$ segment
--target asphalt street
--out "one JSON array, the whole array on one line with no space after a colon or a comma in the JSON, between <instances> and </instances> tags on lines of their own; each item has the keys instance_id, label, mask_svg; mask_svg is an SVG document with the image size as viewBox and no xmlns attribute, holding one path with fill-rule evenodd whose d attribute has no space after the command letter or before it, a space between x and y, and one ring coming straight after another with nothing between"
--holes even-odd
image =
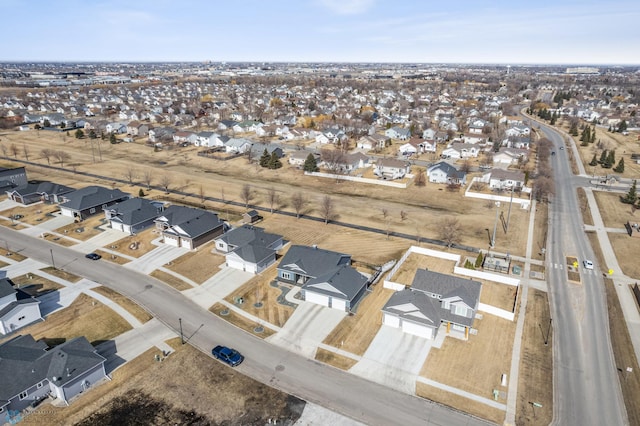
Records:
<instances>
[{"instance_id":1,"label":"asphalt street","mask_svg":"<svg viewBox=\"0 0 640 426\"><path fill-rule=\"evenodd\" d=\"M144 274L104 261L92 261L85 258L83 253L1 227L0 237L12 250L39 261L54 264L60 268L105 285L134 300L178 333L182 325L184 341L209 354L212 347L220 343L235 347L246 355L246 361L238 368L240 372L271 386L369 425L442 425L453 426L489 424L482 420L423 399L406 394L293 353L268 343L241 330L210 313L174 289Z\"/></svg>"}]
</instances>

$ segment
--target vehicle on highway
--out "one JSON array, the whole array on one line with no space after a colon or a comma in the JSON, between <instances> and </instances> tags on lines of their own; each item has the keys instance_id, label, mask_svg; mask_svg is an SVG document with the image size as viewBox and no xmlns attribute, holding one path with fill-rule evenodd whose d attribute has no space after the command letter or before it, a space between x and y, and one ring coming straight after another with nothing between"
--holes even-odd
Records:
<instances>
[{"instance_id":1,"label":"vehicle on highway","mask_svg":"<svg viewBox=\"0 0 640 426\"><path fill-rule=\"evenodd\" d=\"M564 147L562 146L558 149L563 150L564 150Z\"/></svg>"},{"instance_id":2,"label":"vehicle on highway","mask_svg":"<svg viewBox=\"0 0 640 426\"><path fill-rule=\"evenodd\" d=\"M212 354L215 358L220 360L224 362L232 367L239 365L244 360L244 356L240 354L237 350L225 346L219 345L212 349Z\"/></svg>"},{"instance_id":3,"label":"vehicle on highway","mask_svg":"<svg viewBox=\"0 0 640 426\"><path fill-rule=\"evenodd\" d=\"M583 264L586 269L593 270L594 268L593 262L590 260L584 260Z\"/></svg>"},{"instance_id":4,"label":"vehicle on highway","mask_svg":"<svg viewBox=\"0 0 640 426\"><path fill-rule=\"evenodd\" d=\"M101 259L101 255L97 253L93 252L86 255L84 256L87 258L93 260L97 260Z\"/></svg>"}]
</instances>

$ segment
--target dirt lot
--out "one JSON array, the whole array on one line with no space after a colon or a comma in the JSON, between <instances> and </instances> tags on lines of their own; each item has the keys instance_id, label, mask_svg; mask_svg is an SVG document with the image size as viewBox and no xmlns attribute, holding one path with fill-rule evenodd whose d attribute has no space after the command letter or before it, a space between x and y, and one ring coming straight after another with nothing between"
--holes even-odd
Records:
<instances>
[{"instance_id":1,"label":"dirt lot","mask_svg":"<svg viewBox=\"0 0 640 426\"><path fill-rule=\"evenodd\" d=\"M132 257L138 258L157 247L150 242L159 237L159 236L152 227L134 235L127 236L109 245L107 248Z\"/></svg>"},{"instance_id":2,"label":"dirt lot","mask_svg":"<svg viewBox=\"0 0 640 426\"><path fill-rule=\"evenodd\" d=\"M283 290L279 287L272 287L271 282L275 280L277 276L276 263L266 270L251 279L224 299L230 303L234 303L239 298L243 298L244 302L240 307L247 312L257 317L277 326L282 327L294 312L295 308L278 302L278 298L283 297ZM292 287L285 286L286 290Z\"/></svg>"},{"instance_id":3,"label":"dirt lot","mask_svg":"<svg viewBox=\"0 0 640 426\"><path fill-rule=\"evenodd\" d=\"M26 419L26 423L33 421L49 424L75 424L88 425L105 424L122 425L126 424L147 425L166 424L219 425L263 425L268 423L268 419L278 419L278 424L288 421L296 421L300 416L304 407L304 402L253 380L218 362L188 345L181 346L178 341L176 350L161 362L153 362L154 356L161 353L157 350L150 350L114 372L112 381L106 382L79 397L69 407L57 408L46 404Z\"/></svg>"},{"instance_id":4,"label":"dirt lot","mask_svg":"<svg viewBox=\"0 0 640 426\"><path fill-rule=\"evenodd\" d=\"M478 335L470 335L468 342L448 336L440 349L432 348L421 372L421 376L488 398L493 398L493 389L507 390L500 386L501 374L509 374L516 323L484 313L482 320L475 320L474 325L478 331ZM446 400L441 401L436 397L436 401L448 404ZM466 410L466 404L457 408ZM498 399L504 403L506 399Z\"/></svg>"},{"instance_id":5,"label":"dirt lot","mask_svg":"<svg viewBox=\"0 0 640 426\"><path fill-rule=\"evenodd\" d=\"M367 294L357 307L356 314L347 316L332 331L325 339L323 343L337 348L342 349L357 355L363 355L382 325L382 317L381 310L395 291L383 288L382 283L380 282L370 288L371 292Z\"/></svg>"},{"instance_id":6,"label":"dirt lot","mask_svg":"<svg viewBox=\"0 0 640 426\"><path fill-rule=\"evenodd\" d=\"M63 287L64 286L40 276L32 273L28 273L11 279L20 289L35 297L45 294Z\"/></svg>"},{"instance_id":7,"label":"dirt lot","mask_svg":"<svg viewBox=\"0 0 640 426\"><path fill-rule=\"evenodd\" d=\"M547 425L551 423L553 412L553 362L552 353L553 337L552 328L549 328L550 318L548 299L546 293L530 288L528 297L527 310L525 318L519 376L516 421L517 425ZM542 405L542 408L536 408L532 406L532 402L536 402ZM543 344L546 337L547 345Z\"/></svg>"},{"instance_id":8,"label":"dirt lot","mask_svg":"<svg viewBox=\"0 0 640 426\"><path fill-rule=\"evenodd\" d=\"M640 222L640 213L633 209L631 205L625 204L620 201L620 194L602 191L594 191L594 193L605 227L618 228L624 228L624 224L629 220L633 221Z\"/></svg>"},{"instance_id":9,"label":"dirt lot","mask_svg":"<svg viewBox=\"0 0 640 426\"><path fill-rule=\"evenodd\" d=\"M155 278L174 288L179 291L182 291L193 288L190 284L172 275L161 270L157 269L152 272L150 276Z\"/></svg>"},{"instance_id":10,"label":"dirt lot","mask_svg":"<svg viewBox=\"0 0 640 426\"><path fill-rule=\"evenodd\" d=\"M631 253L640 253L640 238L629 237L627 234L623 234L609 233L608 236L617 258L619 264L624 274L632 278L640 280L640 264L635 256L625 255ZM601 263L604 269L605 263ZM608 270L608 268L603 270Z\"/></svg>"},{"instance_id":11,"label":"dirt lot","mask_svg":"<svg viewBox=\"0 0 640 426\"><path fill-rule=\"evenodd\" d=\"M196 250L187 253L172 261L165 267L199 284L201 284L221 270L218 267L225 262L225 257L219 254L211 253L211 249L214 248L214 242L212 241L200 247Z\"/></svg>"},{"instance_id":12,"label":"dirt lot","mask_svg":"<svg viewBox=\"0 0 640 426\"><path fill-rule=\"evenodd\" d=\"M101 286L91 289L94 291L107 297L126 309L126 310L142 323L146 323L148 321L153 318L150 314L141 307L126 297L115 291L107 287Z\"/></svg>"},{"instance_id":13,"label":"dirt lot","mask_svg":"<svg viewBox=\"0 0 640 426\"><path fill-rule=\"evenodd\" d=\"M36 340L43 339L50 344L58 344L75 337L84 336L94 346L130 330L131 326L111 309L87 295L81 294L69 307L49 315L46 320L29 326L24 329L24 333L32 334Z\"/></svg>"}]
</instances>

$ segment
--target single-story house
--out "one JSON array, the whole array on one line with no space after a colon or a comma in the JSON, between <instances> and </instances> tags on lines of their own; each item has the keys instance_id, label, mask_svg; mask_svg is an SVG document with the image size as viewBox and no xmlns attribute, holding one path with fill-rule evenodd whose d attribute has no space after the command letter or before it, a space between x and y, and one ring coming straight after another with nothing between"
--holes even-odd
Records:
<instances>
[{"instance_id":1,"label":"single-story house","mask_svg":"<svg viewBox=\"0 0 640 426\"><path fill-rule=\"evenodd\" d=\"M516 165L520 160L520 158L527 159L528 157L528 151L524 149L508 148L500 148L498 152L493 154L493 163L495 164Z\"/></svg>"},{"instance_id":2,"label":"single-story house","mask_svg":"<svg viewBox=\"0 0 640 426\"><path fill-rule=\"evenodd\" d=\"M441 161L427 168L427 175L429 182L433 183L448 184L459 184L463 185L466 184L466 173L457 169L456 167L444 161Z\"/></svg>"},{"instance_id":3,"label":"single-story house","mask_svg":"<svg viewBox=\"0 0 640 426\"><path fill-rule=\"evenodd\" d=\"M0 415L11 422L11 413L20 412L30 406L34 406L49 395L68 405L70 400L104 379L108 379L104 366L106 359L100 355L85 337L77 337L50 349L44 341L37 341L30 335L20 335L0 345Z\"/></svg>"},{"instance_id":4,"label":"single-story house","mask_svg":"<svg viewBox=\"0 0 640 426\"><path fill-rule=\"evenodd\" d=\"M170 205L155 221L156 227L161 233L165 244L177 247L184 247L190 249L194 249L217 237L224 232L224 222L219 219L217 214L199 209L176 205Z\"/></svg>"},{"instance_id":5,"label":"single-story house","mask_svg":"<svg viewBox=\"0 0 640 426\"><path fill-rule=\"evenodd\" d=\"M61 215L71 217L81 221L90 216L100 213L109 206L126 200L130 198L130 194L122 192L118 189L110 189L99 186L90 186L62 195L63 201L60 205Z\"/></svg>"},{"instance_id":6,"label":"single-story house","mask_svg":"<svg viewBox=\"0 0 640 426\"><path fill-rule=\"evenodd\" d=\"M7 168L0 167L0 190L5 191L17 187L26 185L28 182L27 175L25 167Z\"/></svg>"},{"instance_id":7,"label":"single-story house","mask_svg":"<svg viewBox=\"0 0 640 426\"><path fill-rule=\"evenodd\" d=\"M475 318L479 303L482 284L477 281L422 269L418 269L410 287L394 293L382 309L384 325L402 329L404 332L429 339L435 339L441 324L446 324L447 334L454 333L467 340Z\"/></svg>"},{"instance_id":8,"label":"single-story house","mask_svg":"<svg viewBox=\"0 0 640 426\"><path fill-rule=\"evenodd\" d=\"M243 138L231 138L224 143L226 153L239 153L237 154L246 153L250 149L253 144L253 142L247 139Z\"/></svg>"},{"instance_id":9,"label":"single-story house","mask_svg":"<svg viewBox=\"0 0 640 426\"><path fill-rule=\"evenodd\" d=\"M360 300L368 288L369 280L350 266L351 256L349 255L308 246L295 245L291 247L281 260L278 269L278 280L289 284L301 285L301 293L304 300L324 306L344 311L350 311Z\"/></svg>"},{"instance_id":10,"label":"single-story house","mask_svg":"<svg viewBox=\"0 0 640 426\"><path fill-rule=\"evenodd\" d=\"M392 139L406 140L410 139L411 135L411 133L410 129L395 126L390 128L385 131L385 136Z\"/></svg>"},{"instance_id":11,"label":"single-story house","mask_svg":"<svg viewBox=\"0 0 640 426\"><path fill-rule=\"evenodd\" d=\"M375 166L374 173L375 175L385 179L399 179L403 178L406 174L410 173L410 163L406 161L399 160L388 158L384 158L378 160Z\"/></svg>"},{"instance_id":12,"label":"single-story house","mask_svg":"<svg viewBox=\"0 0 640 426\"><path fill-rule=\"evenodd\" d=\"M284 152L282 148L276 144L272 144L256 143L251 146L251 151L253 158L259 158L263 155L265 148L270 156L274 153L278 158L282 158L284 156Z\"/></svg>"},{"instance_id":13,"label":"single-story house","mask_svg":"<svg viewBox=\"0 0 640 426\"><path fill-rule=\"evenodd\" d=\"M225 253L226 265L233 268L254 273L259 273L271 265L276 262L276 253L284 246L284 241L281 235L272 234L264 232L264 229L252 226L247 224L231 230L216 238L215 250Z\"/></svg>"},{"instance_id":14,"label":"single-story house","mask_svg":"<svg viewBox=\"0 0 640 426\"><path fill-rule=\"evenodd\" d=\"M161 215L164 210L164 203L140 198L130 198L130 199L114 204L104 209L106 218L109 222L111 228L133 235L149 227L154 225L154 221Z\"/></svg>"},{"instance_id":15,"label":"single-story house","mask_svg":"<svg viewBox=\"0 0 640 426\"><path fill-rule=\"evenodd\" d=\"M28 325L34 322L42 319L39 304L41 302L20 289L15 287L12 281L7 278L0 278L0 334L5 335Z\"/></svg>"},{"instance_id":16,"label":"single-story house","mask_svg":"<svg viewBox=\"0 0 640 426\"><path fill-rule=\"evenodd\" d=\"M315 159L318 164L320 161L320 154L313 152L304 150L292 151L288 156L288 163L295 166L303 166L310 153Z\"/></svg>"},{"instance_id":17,"label":"single-story house","mask_svg":"<svg viewBox=\"0 0 640 426\"><path fill-rule=\"evenodd\" d=\"M471 144L454 142L447 148L442 152L442 157L445 158L459 159L472 158L476 158L480 151L480 147L476 144Z\"/></svg>"},{"instance_id":18,"label":"single-story house","mask_svg":"<svg viewBox=\"0 0 640 426\"><path fill-rule=\"evenodd\" d=\"M364 136L359 139L356 144L357 148L367 150L380 150L384 149L388 142L390 142L390 138L384 135L377 134L373 134Z\"/></svg>"},{"instance_id":19,"label":"single-story house","mask_svg":"<svg viewBox=\"0 0 640 426\"><path fill-rule=\"evenodd\" d=\"M73 192L75 189L67 186L45 181L47 182L31 183L6 191L8 198L16 202L26 205L42 201L43 202L57 203L61 201L62 197L66 194Z\"/></svg>"},{"instance_id":20,"label":"single-story house","mask_svg":"<svg viewBox=\"0 0 640 426\"><path fill-rule=\"evenodd\" d=\"M521 190L524 186L525 174L521 171L497 169L493 169L482 175L481 182L488 183L491 189L502 190L513 190L517 191Z\"/></svg>"}]
</instances>

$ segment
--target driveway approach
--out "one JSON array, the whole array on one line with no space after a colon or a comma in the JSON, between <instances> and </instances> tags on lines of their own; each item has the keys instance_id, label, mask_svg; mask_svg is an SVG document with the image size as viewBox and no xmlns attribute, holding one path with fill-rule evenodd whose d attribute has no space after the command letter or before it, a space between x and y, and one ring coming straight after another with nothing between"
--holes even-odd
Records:
<instances>
[{"instance_id":1,"label":"driveway approach","mask_svg":"<svg viewBox=\"0 0 640 426\"><path fill-rule=\"evenodd\" d=\"M211 347L219 343L230 343L247 357L245 362L237 368L240 372L271 386L369 425L464 425L489 424L484 421L426 400L408 395L277 347L240 330L197 305L177 291L159 281L130 269L106 262L96 262L85 259L82 255L68 248L57 246L40 239L32 238L0 226L0 239L6 240L14 250L38 261L48 262L51 249L56 257L56 264L64 265L71 272L103 284L134 300L175 331L179 330L181 321L186 342L209 354Z\"/></svg>"}]
</instances>

